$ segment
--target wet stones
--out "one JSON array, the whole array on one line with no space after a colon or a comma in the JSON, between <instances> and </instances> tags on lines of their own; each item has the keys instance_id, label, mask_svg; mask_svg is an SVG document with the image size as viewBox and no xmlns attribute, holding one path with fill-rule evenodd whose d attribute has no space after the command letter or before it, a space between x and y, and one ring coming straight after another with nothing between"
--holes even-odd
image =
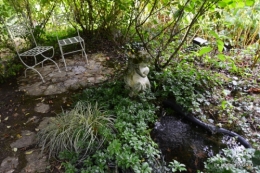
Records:
<instances>
[{"instance_id":1,"label":"wet stones","mask_svg":"<svg viewBox=\"0 0 260 173\"><path fill-rule=\"evenodd\" d=\"M22 173L33 173L37 172L38 173L45 172L46 169L48 165L49 165L47 161L47 157L46 155L42 155L40 150L38 149L36 150L32 150L28 152L30 154L26 154L27 165L26 166L21 172Z\"/></svg>"},{"instance_id":2,"label":"wet stones","mask_svg":"<svg viewBox=\"0 0 260 173\"><path fill-rule=\"evenodd\" d=\"M17 149L21 148L28 147L32 145L36 144L36 135L35 133L28 130L25 130L21 132L21 138L14 142L10 144L11 148L19 148Z\"/></svg>"},{"instance_id":3,"label":"wet stones","mask_svg":"<svg viewBox=\"0 0 260 173\"><path fill-rule=\"evenodd\" d=\"M7 158L3 160L1 164L0 171L2 173L11 173L15 171L15 169L18 165L18 158L16 157L7 157Z\"/></svg>"},{"instance_id":4,"label":"wet stones","mask_svg":"<svg viewBox=\"0 0 260 173\"><path fill-rule=\"evenodd\" d=\"M25 91L26 94L35 96L60 94L65 92L69 90L76 90L93 84L94 83L99 83L104 82L107 78L107 76L113 74L114 70L110 68L105 66L107 60L106 55L101 53L91 55L89 59L89 64L88 64L80 58L75 57L74 59L68 59L67 66L68 64L67 71L65 71L65 68L61 68L61 72L58 72L55 66L49 65L43 66L45 67L40 67L39 71L41 72L45 80L45 83L42 83L41 79L39 78L37 74L32 73L28 73L26 78L21 76L18 80L19 85L20 84L19 91Z\"/></svg>"},{"instance_id":5,"label":"wet stones","mask_svg":"<svg viewBox=\"0 0 260 173\"><path fill-rule=\"evenodd\" d=\"M49 164L47 160L47 156L44 154L42 154L40 149L36 148L33 149L27 150L24 151L24 152L27 163L25 167L21 170L21 173L32 173L39 172L37 173L45 172L45 171ZM10 145L13 149L14 151L14 148L18 149L23 148L27 148L35 144L36 144L36 133L27 130L23 130L21 134L22 137ZM11 157L9 156L3 160L0 167L0 173L11 173L15 172L18 165L20 161L19 161L18 157ZM44 117L43 119L37 128L37 130L35 129L37 131L42 129L48 125L51 119L50 117Z\"/></svg>"},{"instance_id":6,"label":"wet stones","mask_svg":"<svg viewBox=\"0 0 260 173\"><path fill-rule=\"evenodd\" d=\"M39 125L36 130L41 130L45 128L50 122L51 121L51 117L44 117L40 124Z\"/></svg>"},{"instance_id":7,"label":"wet stones","mask_svg":"<svg viewBox=\"0 0 260 173\"><path fill-rule=\"evenodd\" d=\"M38 74L30 70L27 71L27 77L23 76L18 78L19 91L25 92L25 94L33 96L54 95L66 92L71 89L75 90L81 88L89 86L107 80L109 76L113 75L114 69L105 66L107 60L103 54L97 54L89 58L89 64L81 60L83 58L68 60L68 70L67 72L63 66L60 68L62 72L58 72L56 67L51 65L45 65L44 68L40 67L39 68L45 80L44 84ZM47 117L52 108L51 104L46 104L42 99L42 102L37 101L34 108L35 114L31 114L27 117L25 117L25 121L21 121L23 129L27 127L31 129L17 131L17 136L14 142L8 144L8 150L11 151L2 162L0 168L0 173L16 173L14 172L26 173L45 172L47 167L49 166L46 155L41 155L41 151L36 144L37 144L36 133L48 125L53 118ZM21 114L27 115L25 110L22 110L22 113L16 113L12 115L17 117ZM0 126L3 125L3 128L6 128L2 122ZM5 104L0 102L0 106ZM63 103L67 102L65 98ZM40 112L43 116L39 115Z\"/></svg>"},{"instance_id":8,"label":"wet stones","mask_svg":"<svg viewBox=\"0 0 260 173\"><path fill-rule=\"evenodd\" d=\"M50 110L50 106L48 104L42 103L38 103L35 108L34 110L37 112L42 113L48 113Z\"/></svg>"}]
</instances>

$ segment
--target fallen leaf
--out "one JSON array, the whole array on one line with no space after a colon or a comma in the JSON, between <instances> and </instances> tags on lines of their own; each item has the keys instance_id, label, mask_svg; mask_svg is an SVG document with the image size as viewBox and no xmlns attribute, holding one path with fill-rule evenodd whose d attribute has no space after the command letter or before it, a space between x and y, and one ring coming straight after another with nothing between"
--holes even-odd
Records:
<instances>
[{"instance_id":1,"label":"fallen leaf","mask_svg":"<svg viewBox=\"0 0 260 173\"><path fill-rule=\"evenodd\" d=\"M28 133L24 135L29 136L32 135L30 134L32 133Z\"/></svg>"},{"instance_id":2,"label":"fallen leaf","mask_svg":"<svg viewBox=\"0 0 260 173\"><path fill-rule=\"evenodd\" d=\"M18 137L16 138L21 138L23 137L19 134L15 135Z\"/></svg>"},{"instance_id":3,"label":"fallen leaf","mask_svg":"<svg viewBox=\"0 0 260 173\"><path fill-rule=\"evenodd\" d=\"M33 121L38 117L34 116L31 118L30 117L26 123L27 124L29 122Z\"/></svg>"},{"instance_id":4,"label":"fallen leaf","mask_svg":"<svg viewBox=\"0 0 260 173\"><path fill-rule=\"evenodd\" d=\"M10 128L12 126L7 126L7 128Z\"/></svg>"},{"instance_id":5,"label":"fallen leaf","mask_svg":"<svg viewBox=\"0 0 260 173\"><path fill-rule=\"evenodd\" d=\"M255 93L260 93L260 88L255 88L251 87L248 91L248 92Z\"/></svg>"},{"instance_id":6,"label":"fallen leaf","mask_svg":"<svg viewBox=\"0 0 260 173\"><path fill-rule=\"evenodd\" d=\"M9 117L7 117L3 120L7 121Z\"/></svg>"},{"instance_id":7,"label":"fallen leaf","mask_svg":"<svg viewBox=\"0 0 260 173\"><path fill-rule=\"evenodd\" d=\"M31 113L26 113L25 116L29 115Z\"/></svg>"},{"instance_id":8,"label":"fallen leaf","mask_svg":"<svg viewBox=\"0 0 260 173\"><path fill-rule=\"evenodd\" d=\"M13 148L13 151L16 152L17 152L17 148Z\"/></svg>"},{"instance_id":9,"label":"fallen leaf","mask_svg":"<svg viewBox=\"0 0 260 173\"><path fill-rule=\"evenodd\" d=\"M7 138L11 136L8 134L4 134L4 138Z\"/></svg>"},{"instance_id":10,"label":"fallen leaf","mask_svg":"<svg viewBox=\"0 0 260 173\"><path fill-rule=\"evenodd\" d=\"M35 127L35 131L39 132L38 131L41 129L36 128Z\"/></svg>"},{"instance_id":11,"label":"fallen leaf","mask_svg":"<svg viewBox=\"0 0 260 173\"><path fill-rule=\"evenodd\" d=\"M17 113L14 113L13 116L16 117L20 114Z\"/></svg>"},{"instance_id":12,"label":"fallen leaf","mask_svg":"<svg viewBox=\"0 0 260 173\"><path fill-rule=\"evenodd\" d=\"M33 150L25 152L26 155L29 155L33 153Z\"/></svg>"},{"instance_id":13,"label":"fallen leaf","mask_svg":"<svg viewBox=\"0 0 260 173\"><path fill-rule=\"evenodd\" d=\"M36 100L42 100L42 97L38 98L34 99Z\"/></svg>"}]
</instances>

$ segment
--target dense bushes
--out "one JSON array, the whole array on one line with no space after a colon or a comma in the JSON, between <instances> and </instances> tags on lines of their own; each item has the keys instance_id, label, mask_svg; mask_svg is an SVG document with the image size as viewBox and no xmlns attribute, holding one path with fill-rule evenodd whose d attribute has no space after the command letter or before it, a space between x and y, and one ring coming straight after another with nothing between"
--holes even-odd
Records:
<instances>
[{"instance_id":1,"label":"dense bushes","mask_svg":"<svg viewBox=\"0 0 260 173\"><path fill-rule=\"evenodd\" d=\"M80 171L86 173L96 172L101 173L116 172L120 170L123 172L175 172L175 170L184 170L184 166L176 161L167 166L162 157L157 145L150 137L150 126L156 121L156 112L158 108L153 102L154 98L151 93L144 93L133 99L129 98L126 90L121 82L116 82L103 85L104 86L84 90L83 94L77 96L76 100L80 100L72 110L63 115L56 117L52 120L50 125L45 128L40 134L40 142L44 149L50 153L59 154L59 158L63 160L63 165L67 172L75 172ZM83 111L90 109L97 102L106 110L106 114L102 113L100 119L105 121L98 121L99 127L105 127L100 129L93 126L93 120L87 121L89 115L95 115ZM114 127L109 130L106 128L106 119L104 119L106 115L114 115ZM92 139L89 135L94 128L96 133ZM101 146L100 139L105 139ZM90 151L91 155L85 152ZM90 144L93 138L93 143ZM86 156L83 159L82 155Z\"/></svg>"},{"instance_id":2,"label":"dense bushes","mask_svg":"<svg viewBox=\"0 0 260 173\"><path fill-rule=\"evenodd\" d=\"M52 1L21 0L17 1L11 0L4 0L0 4L5 10L0 12L2 19L0 25L2 27L4 21L12 15L17 14L24 13L29 20L29 25L33 30L38 43L48 43L48 45L57 45L56 40L50 36L52 32L51 26L52 22L51 20L53 13L61 13L68 12L73 13L74 17L84 39L86 39L86 48L90 49L92 44L98 40L99 46L102 41L113 43L119 51L123 44L135 41L142 42L144 47L152 58L151 61L156 68L156 70L160 70L168 66L172 60L176 58L183 45L190 42L195 33L202 32L195 24L205 15L207 11L213 12L220 5L222 9L226 5L229 7L236 2L223 0L190 0L174 1L168 0L162 1L152 0L136 1L132 0L124 1L119 0L113 1L86 1L72 0ZM3 35L7 36L6 31Z\"/></svg>"}]
</instances>

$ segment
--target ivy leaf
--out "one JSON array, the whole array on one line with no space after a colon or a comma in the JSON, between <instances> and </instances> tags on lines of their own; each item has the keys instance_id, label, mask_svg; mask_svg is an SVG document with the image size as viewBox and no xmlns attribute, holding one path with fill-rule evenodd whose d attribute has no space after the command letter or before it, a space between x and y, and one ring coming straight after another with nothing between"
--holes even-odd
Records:
<instances>
[{"instance_id":1,"label":"ivy leaf","mask_svg":"<svg viewBox=\"0 0 260 173\"><path fill-rule=\"evenodd\" d=\"M253 6L255 2L254 0L246 0L245 2L246 6Z\"/></svg>"},{"instance_id":2,"label":"ivy leaf","mask_svg":"<svg viewBox=\"0 0 260 173\"><path fill-rule=\"evenodd\" d=\"M254 154L254 158L253 156L252 160L254 166L259 166L260 164L260 151L258 150L256 150Z\"/></svg>"},{"instance_id":3,"label":"ivy leaf","mask_svg":"<svg viewBox=\"0 0 260 173\"><path fill-rule=\"evenodd\" d=\"M209 31L209 34L213 36L218 39L219 37L219 35L214 31Z\"/></svg>"},{"instance_id":4,"label":"ivy leaf","mask_svg":"<svg viewBox=\"0 0 260 173\"><path fill-rule=\"evenodd\" d=\"M221 1L219 3L218 1L218 6L222 8L226 7L227 5L225 2Z\"/></svg>"},{"instance_id":5,"label":"ivy leaf","mask_svg":"<svg viewBox=\"0 0 260 173\"><path fill-rule=\"evenodd\" d=\"M219 59L223 62L224 62L226 58L225 59L225 55L221 54L219 54L217 55Z\"/></svg>"},{"instance_id":6,"label":"ivy leaf","mask_svg":"<svg viewBox=\"0 0 260 173\"><path fill-rule=\"evenodd\" d=\"M221 52L223 51L224 47L224 42L221 40L217 40L218 51Z\"/></svg>"},{"instance_id":7,"label":"ivy leaf","mask_svg":"<svg viewBox=\"0 0 260 173\"><path fill-rule=\"evenodd\" d=\"M201 48L199 52L199 56L201 56L205 54L210 52L213 48L211 47L204 47L202 48Z\"/></svg>"}]
</instances>

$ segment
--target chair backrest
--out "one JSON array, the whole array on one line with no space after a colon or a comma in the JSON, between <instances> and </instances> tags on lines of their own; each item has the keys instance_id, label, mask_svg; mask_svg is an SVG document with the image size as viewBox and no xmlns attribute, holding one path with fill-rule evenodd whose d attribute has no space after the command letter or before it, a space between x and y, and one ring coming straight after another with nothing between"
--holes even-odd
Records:
<instances>
[{"instance_id":1,"label":"chair backrest","mask_svg":"<svg viewBox=\"0 0 260 173\"><path fill-rule=\"evenodd\" d=\"M59 32L57 32L56 33L57 38L59 41L59 33L60 31L64 31L64 30L68 31L70 29L76 30L77 33L75 34L79 35L79 31L77 25L75 23L75 18L69 13L64 13L60 14L54 14L52 20L53 18L53 23L55 28L53 29Z\"/></svg>"},{"instance_id":2,"label":"chair backrest","mask_svg":"<svg viewBox=\"0 0 260 173\"><path fill-rule=\"evenodd\" d=\"M9 34L14 44L15 48L18 53L22 51L23 50L25 50L37 45L36 41L31 29L28 27L28 23L25 17L21 16L13 16L15 17L11 17L5 24Z\"/></svg>"}]
</instances>

